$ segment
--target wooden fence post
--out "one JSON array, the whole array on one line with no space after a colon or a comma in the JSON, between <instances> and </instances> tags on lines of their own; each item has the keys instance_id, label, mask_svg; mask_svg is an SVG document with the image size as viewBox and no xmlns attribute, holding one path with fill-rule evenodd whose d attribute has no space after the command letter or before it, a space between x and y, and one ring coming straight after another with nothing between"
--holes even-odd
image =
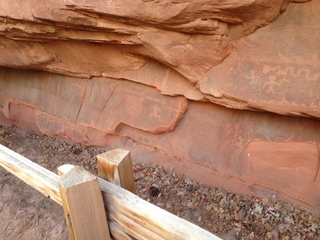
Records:
<instances>
[{"instance_id":1,"label":"wooden fence post","mask_svg":"<svg viewBox=\"0 0 320 240\"><path fill-rule=\"evenodd\" d=\"M0 144L0 166L4 168L25 182L64 207L67 224L71 239L95 239L110 239L109 230L110 229L113 239L118 240L147 239L171 239L184 240L189 239L216 240L221 239L205 230L160 208L145 201L128 191L116 185L94 176L84 170L80 167L76 167L69 165L59 167L58 174L66 174L61 177L34 163ZM103 203L107 209L108 219L111 221L108 229ZM97 192L97 179L100 183Z\"/></svg>"},{"instance_id":2,"label":"wooden fence post","mask_svg":"<svg viewBox=\"0 0 320 240\"><path fill-rule=\"evenodd\" d=\"M102 196L98 180L95 176L78 166L75 167L60 177L58 181L62 203L69 234L71 240L104 239L111 239L105 210Z\"/></svg>"},{"instance_id":3,"label":"wooden fence post","mask_svg":"<svg viewBox=\"0 0 320 240\"><path fill-rule=\"evenodd\" d=\"M130 155L130 151L124 149L118 148L119 149L112 150L97 156L98 164L98 176L123 188L135 194L136 194L136 189L135 182L133 174L132 160Z\"/></svg>"},{"instance_id":4,"label":"wooden fence post","mask_svg":"<svg viewBox=\"0 0 320 240\"><path fill-rule=\"evenodd\" d=\"M135 238L133 238L127 234L109 219L108 220L109 228L111 237L115 240L132 240ZM63 165L58 167L57 170L59 176L61 176L66 173L73 169L76 166L69 164L65 164Z\"/></svg>"}]
</instances>

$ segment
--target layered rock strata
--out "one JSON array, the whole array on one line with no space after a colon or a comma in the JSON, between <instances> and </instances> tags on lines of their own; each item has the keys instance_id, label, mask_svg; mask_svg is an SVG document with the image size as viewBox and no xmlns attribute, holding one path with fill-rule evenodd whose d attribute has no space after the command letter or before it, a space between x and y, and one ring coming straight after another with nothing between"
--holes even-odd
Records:
<instances>
[{"instance_id":1,"label":"layered rock strata","mask_svg":"<svg viewBox=\"0 0 320 240\"><path fill-rule=\"evenodd\" d=\"M313 1L305 3L290 3L282 0L262 1L247 0L243 1L137 1L87 1L83 0L45 1L40 5L37 1L29 0L25 2L4 0L0 4L0 111L0 124L14 125L51 136L60 137L85 144L105 147L109 149L120 147L130 149L135 160L157 163L174 169L202 182L228 188L234 191L261 196L274 195L320 211L319 177L320 111L320 94L319 17L320 3Z\"/></svg>"}]
</instances>

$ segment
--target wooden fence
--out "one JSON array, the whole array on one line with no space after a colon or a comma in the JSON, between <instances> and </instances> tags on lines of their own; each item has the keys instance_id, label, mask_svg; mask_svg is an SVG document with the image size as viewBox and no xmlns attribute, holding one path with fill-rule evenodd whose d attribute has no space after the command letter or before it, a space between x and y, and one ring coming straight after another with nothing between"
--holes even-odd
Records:
<instances>
[{"instance_id":1,"label":"wooden fence","mask_svg":"<svg viewBox=\"0 0 320 240\"><path fill-rule=\"evenodd\" d=\"M166 211L140 198L135 195L135 184L132 169L132 163L129 151L122 149L118 149L101 154L97 156L98 162L98 172L99 178L95 176L78 166L64 165L58 168L58 175L38 165L26 158L0 144L0 165L8 171L16 176L20 179L57 203L63 206L65 217L70 239L84 240L89 239L99 240L100 239L123 239L127 240L136 239L179 239L183 240L190 239L207 240L205 239L215 240L220 238L197 226Z\"/></svg>"}]
</instances>

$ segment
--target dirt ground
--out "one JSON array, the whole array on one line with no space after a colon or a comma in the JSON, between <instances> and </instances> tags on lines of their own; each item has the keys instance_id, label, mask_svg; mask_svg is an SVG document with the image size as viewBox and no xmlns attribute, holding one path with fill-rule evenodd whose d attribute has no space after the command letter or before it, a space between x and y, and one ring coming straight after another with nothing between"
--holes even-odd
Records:
<instances>
[{"instance_id":1,"label":"dirt ground","mask_svg":"<svg viewBox=\"0 0 320 240\"><path fill-rule=\"evenodd\" d=\"M192 222L224 239L291 239L295 240L302 239L320 239L320 214L286 203L274 198L270 199L266 198L262 199L250 196L234 194L226 190L212 187L193 181L162 167L134 162L134 173L136 181L137 193L140 197L187 220ZM51 239L69 239L63 215L63 209L57 204L36 191L0 167L0 239L10 240ZM68 143L64 141L41 136L12 127L7 128L0 125L0 143L55 173L57 167L66 163L82 166L96 175L96 155L105 151L97 148Z\"/></svg>"}]
</instances>

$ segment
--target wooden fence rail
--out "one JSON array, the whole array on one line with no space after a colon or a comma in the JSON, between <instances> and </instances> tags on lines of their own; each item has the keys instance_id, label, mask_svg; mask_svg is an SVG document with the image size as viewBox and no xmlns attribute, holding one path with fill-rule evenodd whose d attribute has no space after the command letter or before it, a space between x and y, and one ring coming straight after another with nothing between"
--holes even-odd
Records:
<instances>
[{"instance_id":1,"label":"wooden fence rail","mask_svg":"<svg viewBox=\"0 0 320 240\"><path fill-rule=\"evenodd\" d=\"M132 184L128 187L130 191L123 188L98 177L92 176L82 168L78 166L67 165L57 168L60 176L34 163L28 159L7 148L0 144L0 165L8 171L16 176L26 183L64 207L69 233L71 239L108 239L108 237L99 237L95 238L71 236L69 227L73 228L76 226L68 226L68 219L70 215L66 214L70 209L70 204L77 205L75 196L67 204L64 198L73 193L67 191L71 187L81 185L85 182L89 182L89 191L82 190L75 195L79 198L89 198L86 200L93 201L98 197L91 198L84 196L93 194L91 190L96 187L91 181L97 179L105 208L95 209L95 206L91 206L92 210L87 211L95 216L101 217L97 211L105 213L109 224L101 231L110 230L111 239L179 239L183 240L187 239L212 240L216 240L220 238L197 226L166 211L138 197L133 193ZM79 211L77 216L83 224L88 224L88 222L83 222L85 211ZM69 180L75 178L75 172L85 172L76 180ZM117 174L123 170L115 170ZM127 161L124 165L128 165ZM70 174L69 178L66 174ZM83 204L88 206L88 203Z\"/></svg>"}]
</instances>

